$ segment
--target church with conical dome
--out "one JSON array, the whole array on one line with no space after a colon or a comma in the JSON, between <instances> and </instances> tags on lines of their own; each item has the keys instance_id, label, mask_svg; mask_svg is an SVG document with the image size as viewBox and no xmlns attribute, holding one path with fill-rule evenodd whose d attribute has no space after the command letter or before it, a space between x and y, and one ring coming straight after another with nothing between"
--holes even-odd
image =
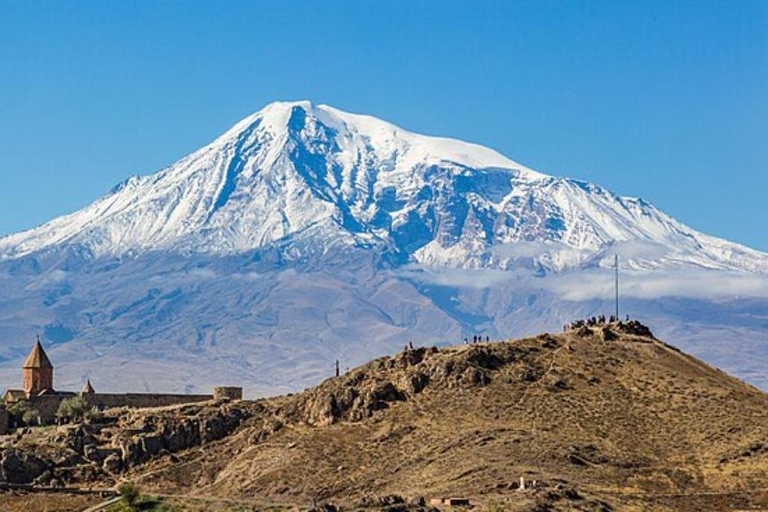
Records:
<instances>
[{"instance_id":1,"label":"church with conical dome","mask_svg":"<svg viewBox=\"0 0 768 512\"><path fill-rule=\"evenodd\" d=\"M36 342L26 360L22 368L23 374L23 388L28 397L47 392L53 392L53 372L54 368L43 348L38 337Z\"/></svg>"},{"instance_id":2,"label":"church with conical dome","mask_svg":"<svg viewBox=\"0 0 768 512\"><path fill-rule=\"evenodd\" d=\"M54 367L38 337L22 366L22 389L8 389L3 397L6 407L0 406L0 434L15 426L20 426L22 419L11 417L9 405L24 404L24 409L35 412L32 416L37 418L37 424L48 424L56 421L61 403L66 399L80 396L92 407L103 410L115 407L154 407L223 399L241 399L243 389L234 387L216 387L212 395L188 394L134 393L97 393L89 378L79 393L68 391L59 391L54 388Z\"/></svg>"},{"instance_id":3,"label":"church with conical dome","mask_svg":"<svg viewBox=\"0 0 768 512\"><path fill-rule=\"evenodd\" d=\"M54 389L54 368L38 336L22 367L22 389L8 389L4 396L4 402L9 403L24 401L33 401L38 397L47 396L45 397L57 396L61 399L77 395L72 392L59 392Z\"/></svg>"}]
</instances>

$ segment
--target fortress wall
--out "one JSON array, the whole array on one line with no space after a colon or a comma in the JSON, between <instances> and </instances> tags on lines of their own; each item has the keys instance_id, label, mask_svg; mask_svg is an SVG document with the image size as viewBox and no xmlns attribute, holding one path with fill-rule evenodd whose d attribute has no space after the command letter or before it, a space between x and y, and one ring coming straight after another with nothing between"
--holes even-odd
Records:
<instances>
[{"instance_id":1,"label":"fortress wall","mask_svg":"<svg viewBox=\"0 0 768 512\"><path fill-rule=\"evenodd\" d=\"M107 394L95 393L83 395L89 404L101 409L106 409L118 407L132 407L136 408L157 407L213 400L213 395L169 394L136 393L118 394ZM65 394L56 394L37 396L33 397L27 402L30 408L38 412L43 423L48 424L54 422L61 402L65 399L77 396L74 392ZM0 427L2 427L2 418L0 418Z\"/></svg>"},{"instance_id":2,"label":"fortress wall","mask_svg":"<svg viewBox=\"0 0 768 512\"><path fill-rule=\"evenodd\" d=\"M219 400L242 400L242 387L226 386L219 386L214 388L213 395L214 399Z\"/></svg>"},{"instance_id":3,"label":"fortress wall","mask_svg":"<svg viewBox=\"0 0 768 512\"><path fill-rule=\"evenodd\" d=\"M124 407L124 406L137 408L156 407L206 401L214 399L212 395L170 394L136 393L114 394L95 393L83 395L89 403L97 407L103 408Z\"/></svg>"},{"instance_id":4,"label":"fortress wall","mask_svg":"<svg viewBox=\"0 0 768 512\"><path fill-rule=\"evenodd\" d=\"M32 398L27 402L30 409L34 409L38 412L43 423L50 423L54 421L60 405L63 400L75 396L73 392L72 394L64 395L55 394L38 396Z\"/></svg>"}]
</instances>

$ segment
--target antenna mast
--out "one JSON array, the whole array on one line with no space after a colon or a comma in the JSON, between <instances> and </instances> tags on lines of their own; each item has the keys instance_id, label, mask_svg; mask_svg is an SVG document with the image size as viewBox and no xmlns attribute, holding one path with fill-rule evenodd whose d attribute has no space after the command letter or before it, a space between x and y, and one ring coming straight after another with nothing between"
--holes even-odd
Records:
<instances>
[{"instance_id":1,"label":"antenna mast","mask_svg":"<svg viewBox=\"0 0 768 512\"><path fill-rule=\"evenodd\" d=\"M620 255L616 254L614 259L615 281L615 316L618 322L619 318L619 256Z\"/></svg>"}]
</instances>

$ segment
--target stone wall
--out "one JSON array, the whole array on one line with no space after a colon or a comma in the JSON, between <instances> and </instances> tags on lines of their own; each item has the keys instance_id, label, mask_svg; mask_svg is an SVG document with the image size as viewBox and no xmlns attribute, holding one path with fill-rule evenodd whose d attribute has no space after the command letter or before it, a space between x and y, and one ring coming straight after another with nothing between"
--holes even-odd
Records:
<instances>
[{"instance_id":1,"label":"stone wall","mask_svg":"<svg viewBox=\"0 0 768 512\"><path fill-rule=\"evenodd\" d=\"M141 408L166 406L173 405L206 401L213 399L213 395L170 394L135 393L115 394L95 393L83 395L89 403L99 408L128 407Z\"/></svg>"},{"instance_id":2,"label":"stone wall","mask_svg":"<svg viewBox=\"0 0 768 512\"><path fill-rule=\"evenodd\" d=\"M42 423L47 424L54 421L60 405L63 400L76 396L76 393L69 393L65 394L55 394L36 396L26 402L30 409L36 410L39 414Z\"/></svg>"},{"instance_id":3,"label":"stone wall","mask_svg":"<svg viewBox=\"0 0 768 512\"><path fill-rule=\"evenodd\" d=\"M213 398L217 400L242 400L242 387L232 387L220 386L214 388L213 394Z\"/></svg>"},{"instance_id":4,"label":"stone wall","mask_svg":"<svg viewBox=\"0 0 768 512\"><path fill-rule=\"evenodd\" d=\"M213 399L213 395L169 394L137 393L116 394L94 393L82 395L90 405L103 410L118 407L148 408L207 401ZM34 409L39 413L42 423L47 424L54 422L61 402L65 399L78 396L74 393L55 393L57 394L43 395L33 397L26 402L30 409Z\"/></svg>"}]
</instances>

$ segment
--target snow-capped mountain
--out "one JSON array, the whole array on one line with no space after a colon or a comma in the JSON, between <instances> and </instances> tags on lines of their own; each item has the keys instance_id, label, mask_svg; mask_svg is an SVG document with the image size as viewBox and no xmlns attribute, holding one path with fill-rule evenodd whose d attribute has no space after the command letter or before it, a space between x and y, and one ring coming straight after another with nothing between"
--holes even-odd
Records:
<instances>
[{"instance_id":1,"label":"snow-capped mountain","mask_svg":"<svg viewBox=\"0 0 768 512\"><path fill-rule=\"evenodd\" d=\"M523 266L552 270L607 263L606 255L625 252L628 268L652 268L690 265L713 269L768 270L768 255L696 232L640 199L618 196L599 186L538 173L487 148L455 140L418 135L372 117L357 115L305 102L274 103L238 123L218 139L155 175L132 177L83 210L52 221L42 227L0 239L0 258L9 259L67 246L91 258L129 255L155 250L189 253L233 254L280 245L288 258L301 258L349 247L371 247L393 264L411 262L443 267L508 269Z\"/></svg>"},{"instance_id":2,"label":"snow-capped mountain","mask_svg":"<svg viewBox=\"0 0 768 512\"><path fill-rule=\"evenodd\" d=\"M484 147L455 140L418 135L377 119L304 102L274 103L238 123L215 141L154 175L132 177L89 206L37 228L0 239L0 387L18 385L20 363L39 332L55 365L59 389L80 389L88 378L98 391L206 391L211 385L242 384L249 395L295 390L329 376L337 359L346 367L401 349L408 341L424 344L456 343L475 333L500 339L556 329L574 318L612 311L612 255L621 254L623 310L637 316L693 354L768 389L768 274L768 255L694 231L639 198L620 197L599 186L536 172Z\"/></svg>"}]
</instances>

